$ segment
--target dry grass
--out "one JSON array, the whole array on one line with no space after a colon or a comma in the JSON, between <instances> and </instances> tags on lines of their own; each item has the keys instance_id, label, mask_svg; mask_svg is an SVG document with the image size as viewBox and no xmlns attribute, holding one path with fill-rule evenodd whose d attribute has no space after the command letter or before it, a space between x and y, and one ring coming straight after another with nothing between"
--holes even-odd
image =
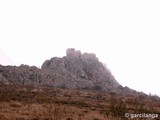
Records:
<instances>
[{"instance_id":1,"label":"dry grass","mask_svg":"<svg viewBox=\"0 0 160 120\"><path fill-rule=\"evenodd\" d=\"M60 89L40 88L36 88L28 86L23 86L7 85L0 85L0 120L125 120L124 113L157 113L160 115L160 98L150 97L139 98L132 96L127 96L111 95L104 93L96 93L92 91L88 92L89 91L82 91L74 90Z\"/></svg>"}]
</instances>

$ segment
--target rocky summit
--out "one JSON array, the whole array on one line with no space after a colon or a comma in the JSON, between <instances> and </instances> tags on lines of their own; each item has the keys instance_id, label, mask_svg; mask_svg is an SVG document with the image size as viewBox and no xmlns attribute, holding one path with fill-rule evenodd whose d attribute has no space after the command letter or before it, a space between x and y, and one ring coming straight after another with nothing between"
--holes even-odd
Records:
<instances>
[{"instance_id":1,"label":"rocky summit","mask_svg":"<svg viewBox=\"0 0 160 120\"><path fill-rule=\"evenodd\" d=\"M66 56L62 58L58 58L54 57L49 60L47 60L43 63L42 68L44 70L49 70L53 72L54 73L61 74L61 76L57 82L55 83L59 83L60 81L60 86L62 86L70 88L75 88L90 89L101 90L105 91L113 89L118 88L119 84L115 79L113 76L104 66L98 59L95 54L91 53L85 53L81 54L81 52L76 50L72 48L66 50Z\"/></svg>"},{"instance_id":2,"label":"rocky summit","mask_svg":"<svg viewBox=\"0 0 160 120\"><path fill-rule=\"evenodd\" d=\"M123 87L119 84L111 73L106 66L105 67L103 63L101 63L94 53L83 53L82 55L81 51L77 50L74 49L74 48L70 48L66 50L66 56L62 57L63 58L54 57L49 60L46 60L42 65L41 69L38 68L34 66L22 65L18 66L4 66L0 65L0 81L1 83L10 84L19 84L26 85L41 86L45 86L61 88L78 89L93 90L97 91L112 92L127 94L137 94L137 92L127 87Z\"/></svg>"}]
</instances>

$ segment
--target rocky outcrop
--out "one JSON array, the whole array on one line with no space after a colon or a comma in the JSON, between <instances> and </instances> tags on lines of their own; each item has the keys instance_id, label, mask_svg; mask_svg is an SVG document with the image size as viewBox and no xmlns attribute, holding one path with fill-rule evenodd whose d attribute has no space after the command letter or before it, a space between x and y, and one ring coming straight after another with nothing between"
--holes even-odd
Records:
<instances>
[{"instance_id":1,"label":"rocky outcrop","mask_svg":"<svg viewBox=\"0 0 160 120\"><path fill-rule=\"evenodd\" d=\"M99 61L95 54L91 53L83 53L82 55L81 51L77 51L73 48L70 48L66 50L66 56L62 57L63 58L54 57L49 60L46 60L42 65L41 69L38 68L34 66L22 65L18 67L16 66L2 66L0 65L0 83L13 84L31 85L38 86L44 86L57 87L73 89L84 89L100 91L109 92L118 92L126 90L122 87L120 87L120 85L116 80L109 70ZM130 91L134 94L136 92Z\"/></svg>"},{"instance_id":2,"label":"rocky outcrop","mask_svg":"<svg viewBox=\"0 0 160 120\"><path fill-rule=\"evenodd\" d=\"M113 76L104 66L98 59L95 54L91 53L83 53L82 55L81 51L77 51L73 48L70 48L66 50L66 56L62 58L60 58L54 57L49 60L47 60L43 63L42 68L44 70L49 70L55 72L60 71L57 73L64 73L65 75L65 82L68 81L70 81L70 78L75 78L75 80L71 83L77 85L73 87L84 89L93 89L105 91L113 90L117 88L118 88L119 84L115 79ZM60 81L62 81L60 77ZM71 86L68 87L71 88ZM63 74L62 76L64 76Z\"/></svg>"}]
</instances>

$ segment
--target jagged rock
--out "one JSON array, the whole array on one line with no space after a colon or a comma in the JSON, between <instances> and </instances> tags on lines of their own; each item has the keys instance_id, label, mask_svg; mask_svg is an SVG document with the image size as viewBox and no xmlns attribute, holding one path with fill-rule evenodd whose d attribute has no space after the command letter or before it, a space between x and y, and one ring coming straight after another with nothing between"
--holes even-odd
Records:
<instances>
[{"instance_id":1,"label":"jagged rock","mask_svg":"<svg viewBox=\"0 0 160 120\"><path fill-rule=\"evenodd\" d=\"M8 81L0 72L0 82L5 83L9 82Z\"/></svg>"},{"instance_id":2,"label":"jagged rock","mask_svg":"<svg viewBox=\"0 0 160 120\"><path fill-rule=\"evenodd\" d=\"M135 94L136 94L136 92L128 88L124 88L119 84L111 73L109 69L104 64L99 61L95 54L91 53L83 53L82 55L81 51L75 50L74 48L70 48L66 50L66 56L62 57L63 58L54 57L49 60L46 60L42 65L41 69L38 68L34 66L23 65L23 64L18 67L16 66L4 66L0 65L0 81L1 83L10 84L20 84L25 85L42 86L57 87L73 89L84 89L100 91L109 92L114 92L128 94L128 93Z\"/></svg>"},{"instance_id":3,"label":"jagged rock","mask_svg":"<svg viewBox=\"0 0 160 120\"><path fill-rule=\"evenodd\" d=\"M80 58L82 55L80 50L76 50L73 48L68 48L66 51L66 56L69 58Z\"/></svg>"},{"instance_id":4,"label":"jagged rock","mask_svg":"<svg viewBox=\"0 0 160 120\"><path fill-rule=\"evenodd\" d=\"M66 57L61 58L57 58L55 57L45 61L42 66L42 70L43 69L51 70L55 72L60 71L59 73L62 73L62 70L65 72L66 76L70 75L70 78L75 78L75 81L73 81L72 85L77 85L73 87L79 88L94 89L99 90L108 91L108 89L113 89L118 88L119 84L111 74L104 66L98 59L95 54L91 53L86 53L82 54L81 51L77 51L73 48L69 48L66 52ZM69 81L71 80L66 77L65 76L65 81ZM65 85L66 87L66 84Z\"/></svg>"}]
</instances>

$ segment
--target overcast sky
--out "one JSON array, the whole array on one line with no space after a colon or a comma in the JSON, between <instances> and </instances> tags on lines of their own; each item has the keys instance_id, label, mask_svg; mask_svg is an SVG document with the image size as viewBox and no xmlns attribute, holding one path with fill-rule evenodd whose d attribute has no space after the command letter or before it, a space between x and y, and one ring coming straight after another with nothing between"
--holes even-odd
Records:
<instances>
[{"instance_id":1,"label":"overcast sky","mask_svg":"<svg viewBox=\"0 0 160 120\"><path fill-rule=\"evenodd\" d=\"M5 65L17 65L24 64L33 65L40 67L45 60L55 56L61 57L65 55L65 49L72 47L83 52L90 52L95 53L102 63L106 63L109 69L111 70L117 81L124 86L128 86L139 91L160 95L160 21L160 1L158 0L109 0L42 0L1 0L0 3L0 64Z\"/></svg>"}]
</instances>

